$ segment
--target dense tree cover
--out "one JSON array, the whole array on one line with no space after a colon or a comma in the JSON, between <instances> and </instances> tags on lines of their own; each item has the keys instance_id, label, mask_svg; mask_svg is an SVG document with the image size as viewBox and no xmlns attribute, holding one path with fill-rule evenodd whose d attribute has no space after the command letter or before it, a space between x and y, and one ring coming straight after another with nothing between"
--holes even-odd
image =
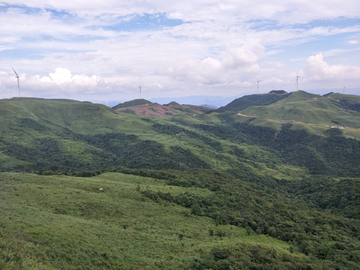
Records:
<instances>
[{"instance_id":1,"label":"dense tree cover","mask_svg":"<svg viewBox=\"0 0 360 270\"><path fill-rule=\"evenodd\" d=\"M62 144L65 142L50 138L38 139L33 147L24 146L19 144L6 144L2 151L7 155L15 157L20 160L29 162L29 165L20 165L12 169L23 171L69 171L71 172L104 169L111 166L124 166L130 168L161 169L174 169L181 170L191 168L211 168L208 164L195 155L190 150L177 146L170 146L171 152L167 152L162 144L155 141L147 140L139 140L137 136L118 133L99 134L92 136L82 135L69 131L67 135L77 142L85 143L93 148L86 148L81 154L81 156L75 156L68 152ZM82 159L82 157L87 157L87 159Z\"/></svg>"},{"instance_id":2,"label":"dense tree cover","mask_svg":"<svg viewBox=\"0 0 360 270\"><path fill-rule=\"evenodd\" d=\"M342 107L343 108L348 110L352 110L360 112L360 103L354 102L355 101L347 98L342 98L340 99L340 103Z\"/></svg>"},{"instance_id":3,"label":"dense tree cover","mask_svg":"<svg viewBox=\"0 0 360 270\"><path fill-rule=\"evenodd\" d=\"M62 150L57 140L50 138L37 139L35 146L31 147L24 146L19 144L8 144L3 151L7 155L16 157L19 160L31 162L28 166L24 165L19 165L14 168L21 171L32 170L49 170L53 171L62 170L78 170L78 168L81 168L89 170L92 169L93 164L89 164L82 162L78 159L68 154ZM98 162L102 162L100 158L95 160Z\"/></svg>"},{"instance_id":4,"label":"dense tree cover","mask_svg":"<svg viewBox=\"0 0 360 270\"><path fill-rule=\"evenodd\" d=\"M360 141L341 136L341 130L333 129L325 133L328 136L324 137L308 134L305 130L293 130L291 124L285 124L279 132L267 127L251 125L251 119L245 123L236 123L227 112L220 116L226 125L196 125L196 127L211 134L216 137L229 140L233 142L264 146L270 151L276 154L281 160L281 162L308 168L310 173L315 174L321 174L345 176L358 176L360 169Z\"/></svg>"},{"instance_id":5,"label":"dense tree cover","mask_svg":"<svg viewBox=\"0 0 360 270\"><path fill-rule=\"evenodd\" d=\"M222 147L221 143L207 136L202 135L196 132L179 127L175 125L171 125L167 124L167 125L156 123L152 125L153 129L160 133L163 133L169 135L178 135L183 133L187 135L189 137L198 140L211 147L215 150L220 152L223 151L223 147Z\"/></svg>"},{"instance_id":6,"label":"dense tree cover","mask_svg":"<svg viewBox=\"0 0 360 270\"><path fill-rule=\"evenodd\" d=\"M176 135L181 133L185 131L185 129L177 126L175 125L167 125L156 123L155 122L152 126L152 128L158 132L169 135Z\"/></svg>"},{"instance_id":7,"label":"dense tree cover","mask_svg":"<svg viewBox=\"0 0 360 270\"><path fill-rule=\"evenodd\" d=\"M319 261L303 259L295 256L290 256L286 254L280 254L274 249L257 246L246 245L242 244L230 250L226 249L213 248L210 252L202 255L201 258L195 258L189 268L195 270L215 269L219 270L238 269L270 270L280 269L293 270L302 270L333 269L337 269L336 264Z\"/></svg>"},{"instance_id":8,"label":"dense tree cover","mask_svg":"<svg viewBox=\"0 0 360 270\"><path fill-rule=\"evenodd\" d=\"M175 203L188 208L191 214L211 217L216 224L229 224L246 228L249 234L265 234L289 242L295 250L313 257L312 262L299 262L299 266L293 269L306 269L305 266L312 265L313 269L360 269L360 246L357 240L360 236L360 220L343 218L341 210L348 205L353 206L353 211L358 211L356 205L356 198L360 185L358 181L350 184L348 179L339 182L338 187L344 187L341 189L333 188L329 185L329 189L321 189L321 183L311 184L315 179L307 179L300 184L287 181L281 181L277 184L277 188L270 188L257 184L239 181L227 174L210 170L191 170L182 173L175 178L168 180L168 184L183 186L195 186L208 189L214 192L210 196L204 197L186 192L176 195L148 190L142 191L143 195L159 203L165 201ZM341 199L329 205L330 201L322 203L315 197L339 197L350 188L355 189L354 193L350 194L348 200ZM247 257L246 261L252 265L254 258L246 252L230 258L225 264L236 266L236 256L244 263L243 256ZM280 257L267 268L261 269L279 269L274 267L287 268ZM194 269L207 269L208 263L204 258L193 264ZM339 216L335 216L321 210L330 206L338 211ZM212 265L216 265L217 260L211 260ZM333 194L328 195L330 188Z\"/></svg>"},{"instance_id":9,"label":"dense tree cover","mask_svg":"<svg viewBox=\"0 0 360 270\"><path fill-rule=\"evenodd\" d=\"M31 128L36 130L38 131L42 131L50 129L44 125L43 125L37 121L34 120L30 118L20 118L18 121L20 126L25 127Z\"/></svg>"},{"instance_id":10,"label":"dense tree cover","mask_svg":"<svg viewBox=\"0 0 360 270\"><path fill-rule=\"evenodd\" d=\"M360 179L349 179L347 178L339 181L326 177L321 176L319 177L312 176L299 181L292 182L287 185L288 191L293 194L320 210L330 210L331 213L340 216L360 220Z\"/></svg>"}]
</instances>

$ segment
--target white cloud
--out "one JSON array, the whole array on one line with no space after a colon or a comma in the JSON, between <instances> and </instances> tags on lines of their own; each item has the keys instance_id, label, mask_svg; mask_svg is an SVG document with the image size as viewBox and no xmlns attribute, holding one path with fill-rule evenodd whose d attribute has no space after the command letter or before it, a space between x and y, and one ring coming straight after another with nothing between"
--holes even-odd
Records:
<instances>
[{"instance_id":1,"label":"white cloud","mask_svg":"<svg viewBox=\"0 0 360 270\"><path fill-rule=\"evenodd\" d=\"M225 96L240 92L241 87L254 87L254 81L261 79L263 87L293 82L293 76L286 67L300 71L309 55L314 55L316 51L303 51L298 47L302 44L316 44L307 47L322 53L325 57L330 56L339 57L345 54L356 54L355 49L357 35L360 31L360 26L352 24L331 26L332 19L341 18L359 18L360 1L345 0L340 3L335 0L319 0L314 2L275 0L239 1L233 0L215 1L211 0L157 1L140 0L132 1L105 0L101 1L87 0L58 1L54 0L6 0L2 2L5 6L0 13L0 70L7 71L11 65L27 73L27 79L22 78L22 84L28 87L29 94L49 91L53 93L83 94L104 93L117 95L137 92L139 76L146 81L143 89L155 96L164 96L175 92L186 95L203 92L217 93L220 89ZM148 27L145 14L151 14L163 20L170 19L179 19L186 23L175 26ZM343 43L348 47L328 46L325 51L321 44L328 38L341 34L348 34ZM315 69L320 79L331 71L320 73L321 60L307 60L306 69L311 71ZM13 82L7 84L6 80L1 82L3 87L13 89ZM289 50L297 50L302 54L296 53L287 54ZM124 22L135 28L131 30L126 28ZM327 26L322 25L320 20L326 20ZM322 60L329 68L337 69ZM12 8L6 10L6 4L11 4ZM297 60L289 64L291 57ZM312 27L314 21L320 26ZM1 90L1 97L6 91ZM316 79L310 76L307 80Z\"/></svg>"},{"instance_id":2,"label":"white cloud","mask_svg":"<svg viewBox=\"0 0 360 270\"><path fill-rule=\"evenodd\" d=\"M229 84L238 81L244 80L247 76L256 74L260 71L259 62L264 56L264 52L265 48L260 44L254 41L237 48L233 48L226 45L225 48L226 54L223 59L218 59L210 57L204 58L206 59L196 61L192 60L185 61L173 67L168 68L164 73L180 81L188 80L193 83L212 84Z\"/></svg>"},{"instance_id":3,"label":"white cloud","mask_svg":"<svg viewBox=\"0 0 360 270\"><path fill-rule=\"evenodd\" d=\"M274 0L270 2L267 0L247 1L225 0L220 2L211 0L193 0L173 1L123 0L121 1L113 0L94 1L84 0L62 1L50 0L3 0L1 3L15 5L25 5L29 7L63 10L81 17L88 18L86 17L108 18L112 19L114 15L119 16L125 16L135 14L142 14L147 13L151 14L164 13L170 18L181 19L187 21L222 20L227 20L235 17L239 21L263 19L272 20L287 24L307 23L314 20L320 20L344 17L359 18L360 3L356 0L345 0L340 2L336 0L301 1L295 0L288 1L284 0Z\"/></svg>"},{"instance_id":4,"label":"white cloud","mask_svg":"<svg viewBox=\"0 0 360 270\"><path fill-rule=\"evenodd\" d=\"M316 80L325 81L323 80L335 81L345 79L354 81L359 79L360 69L359 67L350 66L342 65L330 65L324 61L322 53L319 53L314 56L310 56L307 61L305 68L307 80Z\"/></svg>"},{"instance_id":5,"label":"white cloud","mask_svg":"<svg viewBox=\"0 0 360 270\"><path fill-rule=\"evenodd\" d=\"M50 83L59 85L64 84L69 84L71 83L82 86L94 87L98 85L100 83L104 81L101 77L94 75L90 77L84 74L78 75L72 75L70 70L69 70L65 68L59 68L61 67L57 68L56 69L54 73L50 73L49 76L50 77L46 76L40 78L40 76L36 76L38 80L39 81L43 83Z\"/></svg>"}]
</instances>

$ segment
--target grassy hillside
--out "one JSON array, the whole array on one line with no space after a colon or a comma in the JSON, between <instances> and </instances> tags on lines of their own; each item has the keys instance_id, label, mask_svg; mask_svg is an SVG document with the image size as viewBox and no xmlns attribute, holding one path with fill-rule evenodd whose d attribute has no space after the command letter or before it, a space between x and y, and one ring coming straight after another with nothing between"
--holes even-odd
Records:
<instances>
[{"instance_id":1,"label":"grassy hillside","mask_svg":"<svg viewBox=\"0 0 360 270\"><path fill-rule=\"evenodd\" d=\"M289 96L289 94L285 92L275 91L273 91L268 94L260 94L262 95L257 94L246 96L236 99L225 106L220 108L215 111L219 112L224 112L229 111L238 112L252 106L265 106L279 101Z\"/></svg>"},{"instance_id":2,"label":"grassy hillside","mask_svg":"<svg viewBox=\"0 0 360 270\"><path fill-rule=\"evenodd\" d=\"M303 92L291 93L276 92L262 97L246 98L242 116L237 111L213 112L205 114L182 111L175 115L155 116L131 115L97 104L67 100L52 100L17 98L0 101L0 268L5 269L359 269L360 257L360 212L359 208L360 140L356 140L358 115L356 98L331 95L320 97ZM327 121L349 122L354 128L337 129L325 127ZM287 120L280 117L299 117L305 122ZM247 117L254 112L260 117Z\"/></svg>"},{"instance_id":3,"label":"grassy hillside","mask_svg":"<svg viewBox=\"0 0 360 270\"><path fill-rule=\"evenodd\" d=\"M190 114L186 113L161 117L129 115L114 111L102 105L66 100L13 99L1 101L1 107L4 113L0 115L1 132L0 139L0 169L4 171L59 171L71 173L84 170L98 170L113 166L123 166L131 168L166 169L212 168L229 172L238 177L253 179L258 175L265 175L281 179L309 173L349 176L356 176L360 169L359 142L342 136L347 130L329 133L328 128L316 129L317 125L308 125L313 129L305 129L301 127L304 123L289 124L269 118L249 118L232 113ZM254 110L258 113L270 114L279 117L281 111L287 111L283 118L289 117L290 111L304 111L299 117L307 117L304 121L325 121L324 111L328 111L328 121L335 121L333 115L343 116L343 121L358 122L357 111L346 111L336 106L337 102L332 97L307 102L272 104L268 106L250 107L243 112ZM295 104L303 104L298 108L288 109ZM357 129L349 129L355 136ZM315 111L320 115L316 119Z\"/></svg>"},{"instance_id":4,"label":"grassy hillside","mask_svg":"<svg viewBox=\"0 0 360 270\"><path fill-rule=\"evenodd\" d=\"M229 169L234 165L239 163L238 157L232 153L233 143L228 141L220 142L193 126L195 124L221 124L221 120L213 115L203 115L185 114L166 117L143 117L118 113L102 105L72 101L29 99L2 100L1 108L9 113L0 115L1 130L0 145L1 153L0 157L2 170L8 170L29 171L34 170L69 171L94 170L119 165L135 168L159 169L164 168L178 169L197 168L216 168ZM246 165L251 172L252 165Z\"/></svg>"},{"instance_id":5,"label":"grassy hillside","mask_svg":"<svg viewBox=\"0 0 360 270\"><path fill-rule=\"evenodd\" d=\"M12 269L80 269L120 269L183 269L190 266L194 259L200 258L202 254L211 252L213 248L229 249L242 246L250 247L261 243L260 250L275 252L280 256L286 256L301 261L305 259L297 254L292 255L289 251L289 245L283 242L267 236L250 234L244 229L229 225L216 226L209 218L193 215L185 208L169 203L156 203L143 196L138 190L151 190L178 194L186 191L202 196L207 196L212 193L205 189L164 186L162 181L138 176L110 173L91 178L78 178L62 176L41 176L22 174L2 173L0 177L1 181L0 246L0 267ZM105 191L99 191L100 186ZM213 231L213 236L208 231Z\"/></svg>"},{"instance_id":6,"label":"grassy hillside","mask_svg":"<svg viewBox=\"0 0 360 270\"><path fill-rule=\"evenodd\" d=\"M297 208L286 204L286 197L272 194L270 190L255 189L245 183L232 183L231 178L219 174L196 183L190 180L204 174L200 171L191 171L169 181L120 173L106 173L90 178L62 176L41 176L30 174L1 173L0 228L0 268L7 269L193 269L265 268L294 269L317 268L335 269L337 265L345 269L359 269L356 249L359 245L348 237L359 234L359 223L322 214L316 211ZM246 212L234 210L240 206L228 204L223 196L231 197L240 192L243 199L239 201L241 207L246 207ZM297 232L301 223L306 222L308 232ZM260 219L261 213L265 207L271 216ZM222 181L223 190L215 190L216 181ZM329 230L318 234L322 229L315 226L328 226ZM200 204L200 200L213 201L212 207L204 201ZM267 223L268 218L272 221L273 225ZM232 188L230 194L226 187ZM197 184L206 186L201 188ZM177 198L174 202L171 198ZM266 228L267 232L261 232Z\"/></svg>"},{"instance_id":7,"label":"grassy hillside","mask_svg":"<svg viewBox=\"0 0 360 270\"><path fill-rule=\"evenodd\" d=\"M259 125L269 125L271 121L276 121L280 123L288 122L296 125L300 124L301 128L305 128L311 133L321 135L321 129L323 130L333 126L345 128L344 132L352 137L359 138L358 133L350 130L360 128L360 115L357 107L360 103L360 99L357 97L338 94L331 94L324 97L307 93L302 91L290 93L288 97L267 106L255 106L249 107L241 112L243 114L239 117L255 117L259 119L253 123L259 123ZM279 124L276 129L280 129Z\"/></svg>"}]
</instances>

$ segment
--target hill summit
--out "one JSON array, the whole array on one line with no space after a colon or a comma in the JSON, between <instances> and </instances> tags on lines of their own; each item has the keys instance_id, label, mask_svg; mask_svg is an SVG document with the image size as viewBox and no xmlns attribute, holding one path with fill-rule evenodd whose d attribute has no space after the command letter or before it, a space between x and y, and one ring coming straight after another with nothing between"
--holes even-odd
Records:
<instances>
[{"instance_id":1,"label":"hill summit","mask_svg":"<svg viewBox=\"0 0 360 270\"><path fill-rule=\"evenodd\" d=\"M147 100L143 99L137 99L131 101L119 104L113 107L114 110L121 111L129 114L142 115L162 116L165 115L175 115L180 113L201 114L207 112L211 110L210 108L198 106L188 105L181 105L174 101L164 105L161 105L157 103L153 103Z\"/></svg>"},{"instance_id":2,"label":"hill summit","mask_svg":"<svg viewBox=\"0 0 360 270\"><path fill-rule=\"evenodd\" d=\"M142 105L152 105L156 103L152 103L152 102L145 99L136 99L134 100L129 101L122 103L120 103L112 108L115 110L119 110L118 109L130 107Z\"/></svg>"},{"instance_id":3,"label":"hill summit","mask_svg":"<svg viewBox=\"0 0 360 270\"><path fill-rule=\"evenodd\" d=\"M269 105L287 97L289 95L286 91L282 90L273 90L266 94L256 94L244 96L240 98L236 99L225 106L221 107L216 111L218 112L233 111L240 111L245 109L251 106L264 106Z\"/></svg>"}]
</instances>

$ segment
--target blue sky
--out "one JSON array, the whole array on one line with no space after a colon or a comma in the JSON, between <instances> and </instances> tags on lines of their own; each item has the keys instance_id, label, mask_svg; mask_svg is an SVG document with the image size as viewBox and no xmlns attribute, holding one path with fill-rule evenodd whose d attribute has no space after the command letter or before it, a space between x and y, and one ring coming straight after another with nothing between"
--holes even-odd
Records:
<instances>
[{"instance_id":1,"label":"blue sky","mask_svg":"<svg viewBox=\"0 0 360 270\"><path fill-rule=\"evenodd\" d=\"M333 92L343 92L344 85L348 94L360 94L360 2L356 0L315 0L311 1L285 0L264 1L226 0L219 2L210 0L159 1L76 0L72 1L26 0L0 1L0 98L9 98L18 95L16 81L11 66L20 74L21 96L53 98L69 98L83 100L128 100L138 98L139 82L142 87L143 97L149 99L194 96L216 96L230 97L256 93L256 81L260 80L260 91L264 93L276 89L295 91L295 75L300 75L299 88L306 91L320 93Z\"/></svg>"}]
</instances>

